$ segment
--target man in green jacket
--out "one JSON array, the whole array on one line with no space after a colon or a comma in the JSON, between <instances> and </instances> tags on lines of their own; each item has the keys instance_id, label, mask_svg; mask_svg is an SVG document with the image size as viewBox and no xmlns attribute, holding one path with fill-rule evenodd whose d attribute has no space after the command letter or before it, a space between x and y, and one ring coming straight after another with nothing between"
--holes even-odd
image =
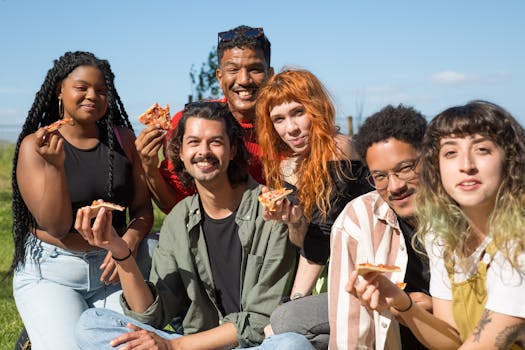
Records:
<instances>
[{"instance_id":1,"label":"man in green jacket","mask_svg":"<svg viewBox=\"0 0 525 350\"><path fill-rule=\"evenodd\" d=\"M116 233L111 225L111 212L100 209L93 224L90 220L94 215L88 207L80 209L74 226L90 244L110 250L117 265L123 292L121 302L126 316L103 309L92 309L82 315L76 331L78 344L81 349L102 349L125 344L125 349L152 348L156 345L160 349L218 349L255 346L264 341L263 329L269 322L269 316L284 296L288 295L295 264L295 252L288 240L287 228L279 223L263 220L258 196L261 192L260 186L247 174L248 154L242 139L242 131L225 104L214 102L201 102L188 105L170 141L169 156L181 180L196 189L196 194L181 201L166 218L162 226L159 243L153 257L150 283L144 281L126 243ZM184 336L159 331L182 312L187 312L183 318ZM300 349L308 341L290 333L286 349Z\"/></svg>"}]
</instances>

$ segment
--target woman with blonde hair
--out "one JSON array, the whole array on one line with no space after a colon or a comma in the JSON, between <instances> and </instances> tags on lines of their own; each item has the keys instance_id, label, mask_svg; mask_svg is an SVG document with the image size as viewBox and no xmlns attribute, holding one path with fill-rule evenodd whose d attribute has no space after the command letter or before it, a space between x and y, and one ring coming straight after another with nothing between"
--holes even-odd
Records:
<instances>
[{"instance_id":1,"label":"woman with blonde hair","mask_svg":"<svg viewBox=\"0 0 525 350\"><path fill-rule=\"evenodd\" d=\"M430 348L449 349L524 349L525 339L525 238L521 229L525 223L525 132L512 116L498 105L484 101L474 101L462 106L450 108L441 113L430 123L425 136L421 160L420 184L417 210L419 223L418 238L425 243L430 261L431 275L430 290L433 300L433 316L412 302L408 295L379 274L369 274L356 284L357 276L351 276L348 286L350 291L358 295L365 304L374 309L393 307L419 339Z\"/></svg>"},{"instance_id":2,"label":"woman with blonde hair","mask_svg":"<svg viewBox=\"0 0 525 350\"><path fill-rule=\"evenodd\" d=\"M267 186L271 189L285 187L295 190L288 198L279 202L275 211L265 211L265 217L288 223L290 241L302 249L296 278L291 293L291 299L296 299L309 294L328 260L330 252L330 229L336 217L350 200L371 190L366 178L368 172L365 166L356 158L349 138L339 132L335 119L335 108L325 88L315 75L308 71L299 69L288 69L270 78L259 94L256 108L258 141L263 151L261 159L265 173ZM281 324L291 325L295 322L287 322L278 310L279 317L271 317ZM272 320L272 326L276 332L293 331L297 328L278 329ZM327 311L326 294L317 298ZM321 315L328 325L328 315L326 310L326 315ZM311 305L314 300L307 300Z\"/></svg>"}]
</instances>

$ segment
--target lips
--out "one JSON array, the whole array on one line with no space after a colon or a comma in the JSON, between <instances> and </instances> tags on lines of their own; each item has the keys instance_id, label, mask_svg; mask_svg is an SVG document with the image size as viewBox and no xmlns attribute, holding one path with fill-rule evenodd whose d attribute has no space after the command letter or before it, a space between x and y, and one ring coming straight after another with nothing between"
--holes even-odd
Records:
<instances>
[{"instance_id":1,"label":"lips","mask_svg":"<svg viewBox=\"0 0 525 350\"><path fill-rule=\"evenodd\" d=\"M215 168L218 161L216 158L212 157L198 157L200 158L196 158L191 162L194 164L201 170L204 171L210 170Z\"/></svg>"},{"instance_id":2,"label":"lips","mask_svg":"<svg viewBox=\"0 0 525 350\"><path fill-rule=\"evenodd\" d=\"M468 191L474 190L478 188L481 184L481 182L477 180L473 179L467 179L469 180L464 180L458 183L456 186L457 187L463 190Z\"/></svg>"}]
</instances>

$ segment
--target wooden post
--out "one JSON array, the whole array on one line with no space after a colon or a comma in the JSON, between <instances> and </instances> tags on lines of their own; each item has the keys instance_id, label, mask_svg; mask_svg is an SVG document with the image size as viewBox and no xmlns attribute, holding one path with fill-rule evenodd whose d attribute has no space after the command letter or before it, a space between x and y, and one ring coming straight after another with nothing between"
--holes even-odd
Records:
<instances>
[{"instance_id":1,"label":"wooden post","mask_svg":"<svg viewBox=\"0 0 525 350\"><path fill-rule=\"evenodd\" d=\"M350 137L354 136L353 135L353 117L351 116L347 116L348 135Z\"/></svg>"}]
</instances>

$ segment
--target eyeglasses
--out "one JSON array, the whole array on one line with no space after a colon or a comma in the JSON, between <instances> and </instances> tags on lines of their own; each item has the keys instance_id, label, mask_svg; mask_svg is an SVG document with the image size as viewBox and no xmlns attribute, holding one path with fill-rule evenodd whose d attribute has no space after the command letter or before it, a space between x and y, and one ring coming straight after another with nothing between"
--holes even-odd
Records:
<instances>
[{"instance_id":1,"label":"eyeglasses","mask_svg":"<svg viewBox=\"0 0 525 350\"><path fill-rule=\"evenodd\" d=\"M263 28L247 28L245 29L240 31L238 30L234 30L234 29L226 31L220 32L218 34L218 43L231 41L240 34L246 38L251 38L256 39L262 37L264 34Z\"/></svg>"},{"instance_id":2,"label":"eyeglasses","mask_svg":"<svg viewBox=\"0 0 525 350\"><path fill-rule=\"evenodd\" d=\"M391 170L386 173L376 172L367 176L368 183L377 190L383 190L387 188L390 180L390 176L393 175L398 179L402 181L408 182L415 179L417 176L415 169L418 163L418 158L413 160L406 161L397 165L395 169Z\"/></svg>"}]
</instances>

